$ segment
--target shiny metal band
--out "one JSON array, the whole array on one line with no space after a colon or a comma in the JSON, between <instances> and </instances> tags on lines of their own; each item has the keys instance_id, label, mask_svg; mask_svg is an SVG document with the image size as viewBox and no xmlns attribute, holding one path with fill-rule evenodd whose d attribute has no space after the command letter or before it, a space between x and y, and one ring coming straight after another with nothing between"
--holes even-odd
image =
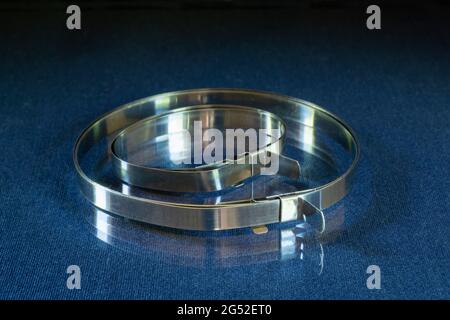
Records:
<instances>
[{"instance_id":1,"label":"shiny metal band","mask_svg":"<svg viewBox=\"0 0 450 320\"><path fill-rule=\"evenodd\" d=\"M113 166L116 176L126 183L144 188L169 192L209 192L221 190L237 185L249 178L260 174L265 165L259 161L260 156L269 152L277 157L278 173L296 180L300 176L300 167L297 161L281 155L286 128L283 121L272 113L258 109L232 105L202 105L176 109L163 114L159 114L142 120L121 131L112 142L110 146ZM165 150L173 156L188 151L188 159L191 164L191 145L203 143L203 135L194 142L189 136L187 149L183 147L184 138L181 133L190 133L195 130L193 125L199 121L218 130L239 129L243 131L248 129L265 130L269 133L280 131L278 136L265 135L261 141L253 141L259 144L251 147L238 154L236 158L222 158L220 162L201 164L197 166L176 168L154 167L141 162L157 158L163 147L157 148L161 143L155 143L154 150L149 150L144 146L148 141L175 142L177 150ZM134 154L143 149L147 151L145 156L140 155L141 163L137 163L130 154ZM203 149L203 145L196 149Z\"/></svg>"},{"instance_id":2,"label":"shiny metal band","mask_svg":"<svg viewBox=\"0 0 450 320\"><path fill-rule=\"evenodd\" d=\"M220 230L262 225L300 219L309 214L320 213L322 209L329 207L344 197L350 189L352 178L360 153L359 146L352 129L337 117L325 110L311 103L291 97L259 91L235 89L197 89L161 94L135 101L122 106L100 117L85 129L77 140L73 153L73 159L78 176L81 190L85 197L97 207L124 217L156 225L191 230ZM336 179L318 187L265 198L203 205L155 200L128 194L113 189L92 179L84 172L80 163L89 151L102 140L145 118L180 108L207 104L238 105L261 109L275 114L288 124L287 137L295 140L300 144L306 146L304 151L315 144L314 133L317 129L339 144L352 156L352 162L348 169ZM311 129L312 136L307 137L296 132L289 132L289 122L294 120Z\"/></svg>"}]
</instances>

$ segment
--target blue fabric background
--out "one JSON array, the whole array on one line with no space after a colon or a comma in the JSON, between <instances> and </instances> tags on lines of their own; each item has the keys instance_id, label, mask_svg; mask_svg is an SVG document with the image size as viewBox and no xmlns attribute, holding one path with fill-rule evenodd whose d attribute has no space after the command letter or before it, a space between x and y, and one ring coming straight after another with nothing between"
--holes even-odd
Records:
<instances>
[{"instance_id":1,"label":"blue fabric background","mask_svg":"<svg viewBox=\"0 0 450 320\"><path fill-rule=\"evenodd\" d=\"M0 89L1 126L0 151L0 298L83 299L142 298L157 299L267 298L281 299L351 298L384 299L449 298L450 128L450 11L383 10L382 30L372 32L365 28L365 12L340 9L300 11L276 10L216 11L211 10L83 11L82 31L70 33L65 27L65 11L1 12ZM198 87L243 87L279 92L318 103L346 120L357 132L362 145L363 155L355 188L344 202L355 222L332 241L324 243L324 272L319 276L308 276L299 259L220 268L212 266L198 267L182 261L175 263L154 257L135 254L101 241L89 232L83 213L92 209L78 192L70 152L78 134L92 119L120 104L156 93ZM66 289L66 267L72 264L80 265L82 272L82 290ZM368 290L366 268L372 264L380 265L382 273L382 290Z\"/></svg>"}]
</instances>

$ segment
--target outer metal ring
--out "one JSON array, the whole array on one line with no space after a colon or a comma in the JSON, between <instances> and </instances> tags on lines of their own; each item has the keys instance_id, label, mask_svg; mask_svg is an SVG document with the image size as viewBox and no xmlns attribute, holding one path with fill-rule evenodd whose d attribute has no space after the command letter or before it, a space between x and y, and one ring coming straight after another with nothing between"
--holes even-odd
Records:
<instances>
[{"instance_id":1,"label":"outer metal ring","mask_svg":"<svg viewBox=\"0 0 450 320\"><path fill-rule=\"evenodd\" d=\"M126 104L102 116L92 123L82 132L75 145L73 152L73 159L82 192L87 199L99 208L124 217L152 224L180 229L201 230L219 230L254 226L296 220L311 212L319 212L340 200L349 192L354 171L360 155L360 149L355 135L350 127L336 116L312 103L282 95L258 91L235 89L197 89L160 94ZM311 129L312 135L307 136L294 133L289 137L310 146L314 145L314 133L316 129L325 133L349 152L353 158L351 165L340 177L319 187L264 199L211 205L200 205L173 203L153 200L125 194L101 184L88 177L81 167L80 162L90 149L103 139L123 129L144 118L182 107L205 104L223 104L242 105L262 109L278 115L285 121L294 119Z\"/></svg>"}]
</instances>

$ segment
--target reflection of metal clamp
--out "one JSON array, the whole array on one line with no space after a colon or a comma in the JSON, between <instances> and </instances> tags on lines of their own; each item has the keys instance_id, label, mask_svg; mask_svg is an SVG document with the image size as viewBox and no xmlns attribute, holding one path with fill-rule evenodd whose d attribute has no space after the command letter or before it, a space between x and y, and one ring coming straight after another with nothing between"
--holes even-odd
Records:
<instances>
[{"instance_id":1,"label":"reflection of metal clamp","mask_svg":"<svg viewBox=\"0 0 450 320\"><path fill-rule=\"evenodd\" d=\"M148 257L155 260L201 268L226 267L269 263L275 261L285 261L297 259L304 276L311 275L320 275L323 269L324 249L319 239L304 237L305 227L291 225L281 225L272 227L264 234L256 236L246 230L241 230L229 232L225 231L226 235L219 233L178 232L164 228L153 227L138 223L131 222L98 209L85 211L89 229L97 238L106 243L125 251Z\"/></svg>"},{"instance_id":2,"label":"reflection of metal clamp","mask_svg":"<svg viewBox=\"0 0 450 320\"><path fill-rule=\"evenodd\" d=\"M73 154L73 158L82 191L86 198L99 208L132 219L152 224L182 229L201 230L220 230L262 225L304 218L305 211L316 207L319 211L334 204L344 197L350 189L352 176L360 155L359 145L351 128L331 113L311 103L290 97L269 93L249 90L227 89L198 89L162 94L132 102L116 109L99 118L84 130L76 142ZM317 187L309 189L299 189L294 192L258 199L251 199L205 205L158 200L143 196L126 194L118 189L89 177L82 165L82 160L94 146L140 120L155 115L190 106L215 105L243 105L248 107L261 109L275 114L287 123L293 119L308 128L308 134L299 135L287 131L288 138L295 139L298 143L313 147L321 143L315 139L315 131L319 131L340 145L352 158L351 164L342 175Z\"/></svg>"},{"instance_id":3,"label":"reflection of metal clamp","mask_svg":"<svg viewBox=\"0 0 450 320\"><path fill-rule=\"evenodd\" d=\"M299 179L300 169L298 162L281 155L285 133L285 126L283 121L272 113L254 108L230 105L203 105L178 109L165 113L146 118L126 128L116 136L111 145L112 162L116 176L125 182L135 186L169 192L207 192L220 190L236 185L253 176L260 174L265 167L258 159L270 152L273 162L276 155L279 174L295 179ZM252 129L261 130L253 137L254 141L248 146L243 146L243 152L224 161L181 168L149 166L145 164L158 157L164 145L171 144L177 148L165 148L170 157L178 162L184 162L191 163L191 154L192 148L198 141L191 141L191 133L196 131L194 125L197 121L210 126L214 126L214 130L221 130L221 134L230 128L244 130ZM201 133L199 141L203 143L203 133ZM148 148L149 141L155 142ZM260 134L263 129L267 134ZM240 141L245 141L245 135Z\"/></svg>"}]
</instances>

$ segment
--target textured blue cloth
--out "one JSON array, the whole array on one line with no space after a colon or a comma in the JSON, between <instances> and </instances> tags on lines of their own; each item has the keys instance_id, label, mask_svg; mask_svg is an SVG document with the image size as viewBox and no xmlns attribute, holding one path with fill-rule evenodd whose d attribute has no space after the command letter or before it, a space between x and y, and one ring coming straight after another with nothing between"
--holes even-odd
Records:
<instances>
[{"instance_id":1,"label":"textured blue cloth","mask_svg":"<svg viewBox=\"0 0 450 320\"><path fill-rule=\"evenodd\" d=\"M450 114L450 15L448 11L383 11L382 30L370 31L365 28L365 13L339 9L326 11L259 10L229 11L83 11L82 30L69 32L65 27L65 12L1 12L0 89L1 126L0 207L0 299L55 298L70 299L93 298L241 299L382 298L450 298L449 267ZM210 261L201 266L184 258L163 259L162 254L138 254L104 242L90 232L84 213L93 210L78 191L70 152L78 134L92 119L120 104L157 93L197 87L244 87L284 93L318 103L346 120L356 131L362 145L363 154L355 188L344 202L347 228L323 244L323 270L320 274L299 258L282 260L277 259L241 264L239 258L231 265L222 268ZM79 264L82 274L82 290L66 289L66 267ZM381 269L381 290L367 290L368 265L378 265ZM212 250L211 240L192 250L195 257ZM166 237L159 236L154 239L156 246L164 245ZM167 247L180 244L175 235Z\"/></svg>"}]
</instances>

